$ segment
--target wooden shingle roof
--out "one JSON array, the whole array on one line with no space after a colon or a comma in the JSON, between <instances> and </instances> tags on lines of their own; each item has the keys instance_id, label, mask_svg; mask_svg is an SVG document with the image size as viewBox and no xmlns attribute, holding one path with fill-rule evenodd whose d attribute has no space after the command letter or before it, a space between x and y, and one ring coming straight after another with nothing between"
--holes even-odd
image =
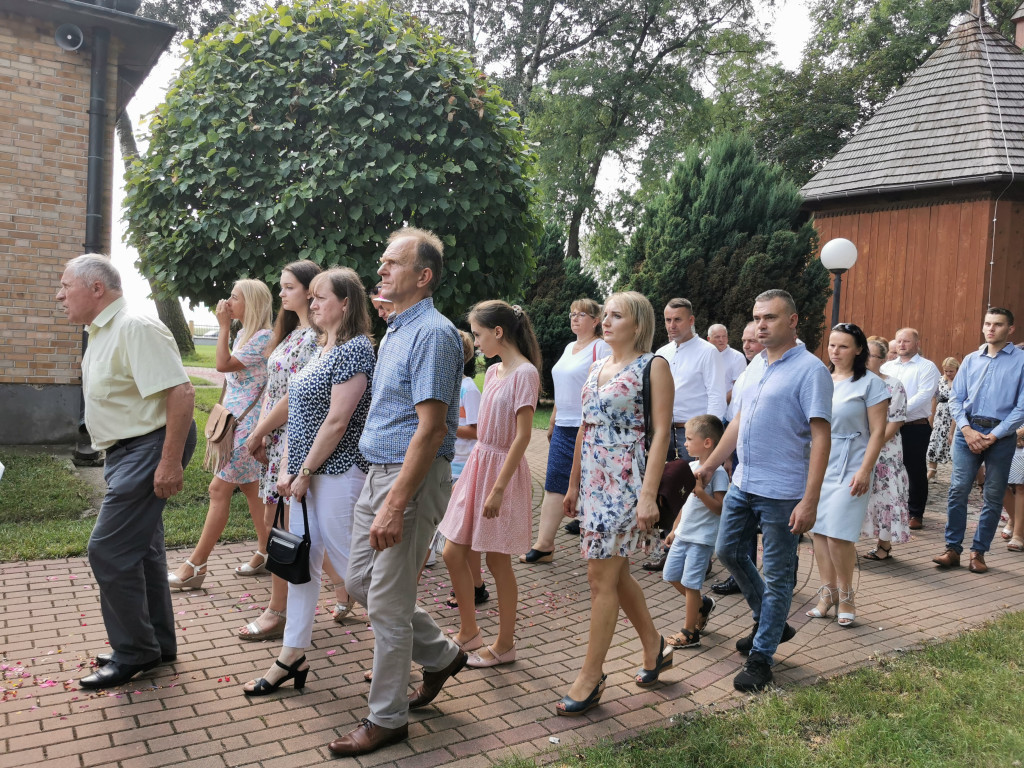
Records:
<instances>
[{"instance_id":1,"label":"wooden shingle roof","mask_svg":"<svg viewBox=\"0 0 1024 768\"><path fill-rule=\"evenodd\" d=\"M801 191L808 202L847 197L1009 180L1011 166L1015 175L1024 179L1024 54L995 30L973 15L954 28L934 53L929 57Z\"/></svg>"}]
</instances>

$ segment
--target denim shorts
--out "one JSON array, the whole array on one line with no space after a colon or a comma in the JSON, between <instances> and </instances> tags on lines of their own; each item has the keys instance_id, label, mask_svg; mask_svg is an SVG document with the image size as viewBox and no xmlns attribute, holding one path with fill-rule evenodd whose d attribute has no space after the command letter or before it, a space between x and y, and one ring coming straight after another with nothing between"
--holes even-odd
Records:
<instances>
[{"instance_id":1,"label":"denim shorts","mask_svg":"<svg viewBox=\"0 0 1024 768\"><path fill-rule=\"evenodd\" d=\"M670 549L663 570L663 581L681 583L684 588L700 590L705 578L706 572L714 551L714 546L684 541L674 539Z\"/></svg>"},{"instance_id":2,"label":"denim shorts","mask_svg":"<svg viewBox=\"0 0 1024 768\"><path fill-rule=\"evenodd\" d=\"M579 431L579 427L563 427L555 425L549 447L546 475L544 488L547 492L565 495L568 489L569 479L571 472L576 439Z\"/></svg>"}]
</instances>

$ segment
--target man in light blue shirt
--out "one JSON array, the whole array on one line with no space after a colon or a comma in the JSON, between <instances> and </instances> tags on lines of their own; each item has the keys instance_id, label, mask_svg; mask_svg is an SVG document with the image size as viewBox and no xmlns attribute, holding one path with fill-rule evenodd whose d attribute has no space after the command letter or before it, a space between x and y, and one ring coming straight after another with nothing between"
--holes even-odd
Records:
<instances>
[{"instance_id":1,"label":"man in light blue shirt","mask_svg":"<svg viewBox=\"0 0 1024 768\"><path fill-rule=\"evenodd\" d=\"M715 450L698 472L707 484L713 472L738 447L740 463L724 501L716 549L718 557L734 577L753 613L754 632L737 642L737 651L749 653L748 662L734 680L734 688L743 692L761 691L771 683L773 656L779 643L791 639L796 632L786 621L791 606L799 535L810 530L816 520L817 504L831 446L830 428L833 386L827 367L797 340L798 315L792 296L778 288L758 295L753 312L759 340L765 347L744 372L739 411ZM749 544L761 522L764 579L749 554Z\"/></svg>"},{"instance_id":2,"label":"man in light blue shirt","mask_svg":"<svg viewBox=\"0 0 1024 768\"><path fill-rule=\"evenodd\" d=\"M408 738L408 709L425 706L436 697L444 683L464 666L468 655L442 633L428 613L416 605L417 578L434 531L446 509L451 492L451 460L453 456L463 364L463 344L454 326L435 309L431 297L441 280L443 244L433 233L408 227L392 234L380 262L381 296L392 301L387 333L380 345L371 402L359 447L371 466L353 514L350 561L345 583L351 596L365 606L375 632L373 674L368 698L369 714L352 732L328 744L334 756L358 756ZM423 665L423 682L413 694L408 693L411 661Z\"/></svg>"},{"instance_id":3,"label":"man in light blue shirt","mask_svg":"<svg viewBox=\"0 0 1024 768\"><path fill-rule=\"evenodd\" d=\"M932 560L941 568L959 566L966 526L967 499L980 465L985 464L984 504L971 548L969 569L977 574L988 571L983 554L989 550L999 522L1008 475L1016 444L1016 431L1024 422L1024 352L1008 340L1014 329L1012 312L1004 308L994 307L987 310L982 329L986 343L965 358L954 380L949 405L956 427L952 451L953 471L948 496L945 534L946 552Z\"/></svg>"}]
</instances>

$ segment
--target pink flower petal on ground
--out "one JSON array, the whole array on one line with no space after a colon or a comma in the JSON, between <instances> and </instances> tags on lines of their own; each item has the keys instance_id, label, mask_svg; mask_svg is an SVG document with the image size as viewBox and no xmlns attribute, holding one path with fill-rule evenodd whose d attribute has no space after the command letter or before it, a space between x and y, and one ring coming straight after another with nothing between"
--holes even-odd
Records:
<instances>
[{"instance_id":1,"label":"pink flower petal on ground","mask_svg":"<svg viewBox=\"0 0 1024 768\"><path fill-rule=\"evenodd\" d=\"M332 649L332 650L327 651L326 655L328 656L332 656L336 654L338 652L337 651Z\"/></svg>"}]
</instances>

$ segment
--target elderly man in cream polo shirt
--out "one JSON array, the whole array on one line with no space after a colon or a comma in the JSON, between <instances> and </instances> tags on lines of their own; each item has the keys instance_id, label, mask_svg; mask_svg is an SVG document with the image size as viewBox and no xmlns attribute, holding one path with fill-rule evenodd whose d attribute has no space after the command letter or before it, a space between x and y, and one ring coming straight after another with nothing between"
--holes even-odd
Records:
<instances>
[{"instance_id":1,"label":"elderly man in cream polo shirt","mask_svg":"<svg viewBox=\"0 0 1024 768\"><path fill-rule=\"evenodd\" d=\"M107 490L88 545L89 561L99 587L102 613L112 653L96 655L96 671L79 681L82 688L107 688L126 683L137 674L176 658L177 647L167 574L162 513L166 500L183 489L183 472L197 443L193 418L194 392L171 334L159 321L129 312L122 294L120 276L107 257L89 254L70 260L62 276L57 297L72 324L89 326L89 342L82 363L85 420L95 449L106 449L105 478Z\"/></svg>"}]
</instances>

